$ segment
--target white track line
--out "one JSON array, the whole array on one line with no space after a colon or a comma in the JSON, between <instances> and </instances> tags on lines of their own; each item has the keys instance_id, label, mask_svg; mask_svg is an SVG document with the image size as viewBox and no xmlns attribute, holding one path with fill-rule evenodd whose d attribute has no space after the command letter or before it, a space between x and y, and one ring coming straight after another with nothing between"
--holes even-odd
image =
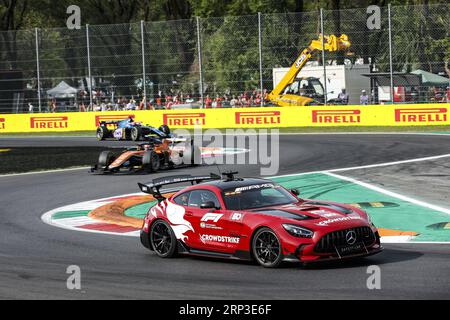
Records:
<instances>
[{"instance_id":1,"label":"white track line","mask_svg":"<svg viewBox=\"0 0 450 320\"><path fill-rule=\"evenodd\" d=\"M392 197L424 207L436 211L448 214L450 215L450 209L448 209L438 206L419 200L406 196L378 187L352 178L339 175L329 172L324 172L322 173L335 178L353 183L374 191L387 195Z\"/></svg>"},{"instance_id":2,"label":"white track line","mask_svg":"<svg viewBox=\"0 0 450 320\"><path fill-rule=\"evenodd\" d=\"M315 171L296 174L292 174L282 175L270 177L269 179L290 177L306 175L318 173L339 172L346 171L362 169L373 168L388 166L409 163L419 162L435 160L443 158L447 158L450 157L450 154L444 154L442 155L420 158L411 159L384 163L369 165L353 167L340 168L327 170Z\"/></svg>"},{"instance_id":3,"label":"white track line","mask_svg":"<svg viewBox=\"0 0 450 320\"><path fill-rule=\"evenodd\" d=\"M31 175L44 174L53 173L68 172L73 171L88 170L91 168L89 167L75 167L77 168L61 169L49 170L43 171L39 171L23 173L12 174L0 175L0 178L9 177L24 176Z\"/></svg>"}]
</instances>

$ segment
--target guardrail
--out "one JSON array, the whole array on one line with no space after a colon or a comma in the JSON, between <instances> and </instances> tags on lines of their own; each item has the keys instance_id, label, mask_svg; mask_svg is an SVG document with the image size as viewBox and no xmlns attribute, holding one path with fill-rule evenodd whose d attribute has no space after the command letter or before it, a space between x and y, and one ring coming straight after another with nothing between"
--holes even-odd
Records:
<instances>
[{"instance_id":1,"label":"guardrail","mask_svg":"<svg viewBox=\"0 0 450 320\"><path fill-rule=\"evenodd\" d=\"M259 108L211 109L188 110L150 111L98 112L74 113L0 115L0 133L29 133L52 132L94 131L101 121L121 120L133 116L136 121L155 126L166 124L173 129L183 128L190 129L200 126L205 129L214 128L272 128L354 126L425 126L450 125L450 103L442 104L425 104L411 105L407 104L370 106L339 106L291 107L279 108L275 107Z\"/></svg>"}]
</instances>

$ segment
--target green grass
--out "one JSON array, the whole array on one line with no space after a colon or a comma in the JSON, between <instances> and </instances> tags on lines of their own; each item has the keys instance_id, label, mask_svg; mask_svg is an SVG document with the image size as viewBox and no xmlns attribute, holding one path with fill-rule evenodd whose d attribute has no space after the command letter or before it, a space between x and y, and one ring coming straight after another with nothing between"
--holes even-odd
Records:
<instances>
[{"instance_id":1,"label":"green grass","mask_svg":"<svg viewBox=\"0 0 450 320\"><path fill-rule=\"evenodd\" d=\"M450 126L411 126L401 127L379 126L348 127L347 127L341 126L343 127L301 127L279 128L280 133L337 133L380 132L396 132L419 133L445 133L450 134ZM73 131L71 132L56 132L34 133L4 133L0 134L0 137L28 137L51 136L62 136L60 137L68 136L95 137L95 131ZM220 129L221 132L227 129Z\"/></svg>"}]
</instances>

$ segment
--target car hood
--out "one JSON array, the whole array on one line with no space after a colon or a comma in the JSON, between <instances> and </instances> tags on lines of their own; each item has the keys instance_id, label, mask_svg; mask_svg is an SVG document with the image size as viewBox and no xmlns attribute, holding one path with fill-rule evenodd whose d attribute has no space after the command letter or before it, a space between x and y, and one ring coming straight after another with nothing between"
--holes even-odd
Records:
<instances>
[{"instance_id":1,"label":"car hood","mask_svg":"<svg viewBox=\"0 0 450 320\"><path fill-rule=\"evenodd\" d=\"M366 217L355 209L347 205L330 202L310 200L302 203L285 205L254 210L251 211L262 214L274 216L283 220L287 223L289 222L312 228L319 227L323 227L338 228L342 227L349 228L368 224Z\"/></svg>"}]
</instances>

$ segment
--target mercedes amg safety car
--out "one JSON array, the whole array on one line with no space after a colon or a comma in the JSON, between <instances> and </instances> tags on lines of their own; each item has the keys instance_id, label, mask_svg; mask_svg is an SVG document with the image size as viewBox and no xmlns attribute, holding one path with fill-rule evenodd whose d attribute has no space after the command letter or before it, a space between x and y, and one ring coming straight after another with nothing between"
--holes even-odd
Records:
<instances>
[{"instance_id":1,"label":"mercedes amg safety car","mask_svg":"<svg viewBox=\"0 0 450 320\"><path fill-rule=\"evenodd\" d=\"M170 134L170 130L167 125L163 125L157 129L153 127L149 126L145 126L140 122L135 122L133 117L128 118L123 120L117 121L104 121L100 122L96 132L96 136L99 141L102 141L107 139L139 141L143 139L148 135L153 133L156 131L160 131L168 136Z\"/></svg>"},{"instance_id":2,"label":"mercedes amg safety car","mask_svg":"<svg viewBox=\"0 0 450 320\"><path fill-rule=\"evenodd\" d=\"M298 190L289 191L270 180L255 178L235 178L235 173L225 173L223 178L213 174L209 176L179 176L156 179L151 183L139 185L142 192L151 194L160 202L150 209L145 218L140 238L143 245L163 258L169 258L179 254L185 254L223 258L250 260L255 260L264 267L276 267L286 260L299 261L305 264L322 261L346 259L372 255L378 253L382 250L379 233L366 212L348 205L324 201L300 199ZM166 199L160 191L163 186L188 182L192 184Z\"/></svg>"}]
</instances>

